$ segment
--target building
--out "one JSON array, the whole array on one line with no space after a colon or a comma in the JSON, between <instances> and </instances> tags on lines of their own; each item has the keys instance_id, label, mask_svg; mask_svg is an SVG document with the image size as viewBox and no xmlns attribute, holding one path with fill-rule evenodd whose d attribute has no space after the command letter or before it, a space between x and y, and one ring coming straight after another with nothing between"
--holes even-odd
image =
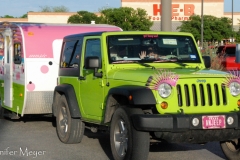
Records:
<instances>
[{"instance_id":1,"label":"building","mask_svg":"<svg viewBox=\"0 0 240 160\"><path fill-rule=\"evenodd\" d=\"M178 26L181 25L181 21L183 21L188 20L191 15L193 14L197 15L201 15L202 1L203 0L172 0L172 30L175 31ZM131 7L135 9L138 8L144 8L147 12L154 24L151 29L154 30L161 30L161 3L160 5L161 0L121 0L121 3L122 7ZM217 17L227 17L232 19L232 12L224 12L224 0L204 0L203 7L203 14L206 15L211 15ZM236 13L237 12L233 13L233 22L234 30L238 30L239 26L240 12Z\"/></svg>"}]
</instances>

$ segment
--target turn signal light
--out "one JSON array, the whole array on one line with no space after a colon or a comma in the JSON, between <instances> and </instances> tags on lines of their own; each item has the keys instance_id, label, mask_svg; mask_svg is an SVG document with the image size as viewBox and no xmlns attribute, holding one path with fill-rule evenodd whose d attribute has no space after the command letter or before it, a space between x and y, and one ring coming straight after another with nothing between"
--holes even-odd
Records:
<instances>
[{"instance_id":1,"label":"turn signal light","mask_svg":"<svg viewBox=\"0 0 240 160\"><path fill-rule=\"evenodd\" d=\"M238 100L237 103L238 107L240 107L240 100Z\"/></svg>"},{"instance_id":2,"label":"turn signal light","mask_svg":"<svg viewBox=\"0 0 240 160\"><path fill-rule=\"evenodd\" d=\"M128 95L130 96L128 97L131 102L132 99L132 95Z\"/></svg>"},{"instance_id":3,"label":"turn signal light","mask_svg":"<svg viewBox=\"0 0 240 160\"><path fill-rule=\"evenodd\" d=\"M165 102L163 102L160 104L162 109L167 109L168 107L168 103L164 101Z\"/></svg>"}]
</instances>

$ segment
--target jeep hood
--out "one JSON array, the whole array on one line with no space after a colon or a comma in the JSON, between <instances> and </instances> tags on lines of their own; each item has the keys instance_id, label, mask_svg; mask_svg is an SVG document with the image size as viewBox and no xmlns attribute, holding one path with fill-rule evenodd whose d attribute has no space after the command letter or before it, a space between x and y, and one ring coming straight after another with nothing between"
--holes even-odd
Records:
<instances>
[{"instance_id":1,"label":"jeep hood","mask_svg":"<svg viewBox=\"0 0 240 160\"><path fill-rule=\"evenodd\" d=\"M111 70L108 75L109 80L110 79L121 80L131 81L144 82L150 77L148 76L152 76L156 74L160 71L163 73L170 72L176 74L174 75L178 75L179 79L200 78L226 78L226 75L230 73L226 72L222 72L222 71L203 69L205 70L193 69L152 69L148 68L144 69L140 68L142 69L127 69Z\"/></svg>"}]
</instances>

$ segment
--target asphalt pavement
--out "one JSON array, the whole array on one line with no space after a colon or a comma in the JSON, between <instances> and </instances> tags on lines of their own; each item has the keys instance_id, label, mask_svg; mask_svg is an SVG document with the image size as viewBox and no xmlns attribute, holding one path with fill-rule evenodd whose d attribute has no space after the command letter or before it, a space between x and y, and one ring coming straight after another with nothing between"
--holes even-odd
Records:
<instances>
[{"instance_id":1,"label":"asphalt pavement","mask_svg":"<svg viewBox=\"0 0 240 160\"><path fill-rule=\"evenodd\" d=\"M56 132L56 127L55 127L51 117L30 117L17 120L0 119L0 159L3 160L64 160L112 160L109 137L109 133L93 133L86 129L82 142L78 144L63 144L58 138ZM222 151L218 142L212 142L204 145L194 144L173 144L157 142L151 142L149 152L149 160L161 160L159 159L168 160L209 160L222 160L226 159Z\"/></svg>"}]
</instances>

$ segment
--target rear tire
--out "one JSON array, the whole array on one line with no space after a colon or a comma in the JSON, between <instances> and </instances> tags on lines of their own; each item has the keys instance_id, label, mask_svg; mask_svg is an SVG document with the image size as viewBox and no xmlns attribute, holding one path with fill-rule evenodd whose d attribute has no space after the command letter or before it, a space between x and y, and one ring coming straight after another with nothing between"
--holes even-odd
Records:
<instances>
[{"instance_id":1,"label":"rear tire","mask_svg":"<svg viewBox=\"0 0 240 160\"><path fill-rule=\"evenodd\" d=\"M220 142L221 146L222 149L226 157L230 160L239 160L240 158L240 139L236 139L234 140L222 142Z\"/></svg>"},{"instance_id":2,"label":"rear tire","mask_svg":"<svg viewBox=\"0 0 240 160\"><path fill-rule=\"evenodd\" d=\"M65 95L62 95L60 99L59 105L57 109L56 120L56 126L57 134L60 140L64 143L70 144L73 143L80 143L83 137L85 128L85 124L78 118L76 119L71 117L68 104L66 99Z\"/></svg>"},{"instance_id":3,"label":"rear tire","mask_svg":"<svg viewBox=\"0 0 240 160\"><path fill-rule=\"evenodd\" d=\"M148 132L144 132L138 131L134 128L131 120L130 117L131 114L139 113L143 114L141 110L129 109L125 107L119 107L115 112L112 119L111 123L110 132L110 143L113 156L115 160L145 160L148 158L149 150L149 141L150 137Z\"/></svg>"}]
</instances>

